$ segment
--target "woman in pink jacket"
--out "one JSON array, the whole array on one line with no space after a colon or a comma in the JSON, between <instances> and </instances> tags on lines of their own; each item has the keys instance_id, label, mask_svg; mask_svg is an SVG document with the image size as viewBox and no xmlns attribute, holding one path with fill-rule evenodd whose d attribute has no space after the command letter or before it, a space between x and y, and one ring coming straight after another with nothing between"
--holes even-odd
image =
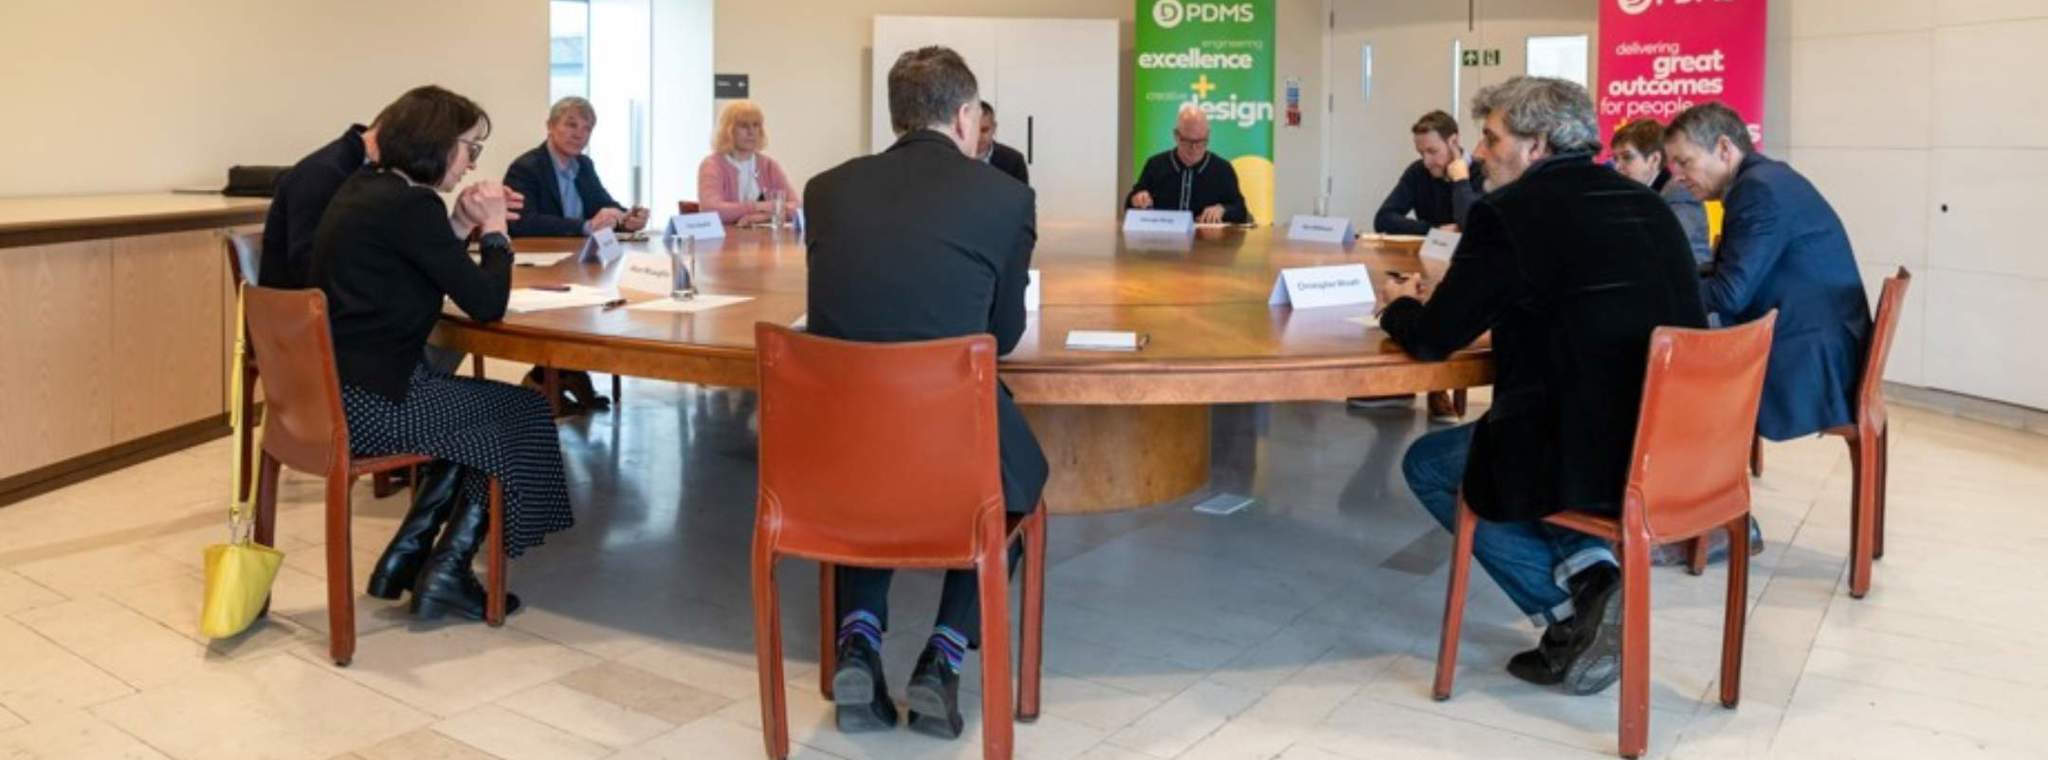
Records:
<instances>
[{"instance_id":1,"label":"woman in pink jacket","mask_svg":"<svg viewBox=\"0 0 2048 760\"><path fill-rule=\"evenodd\" d=\"M789 215L801 205L798 194L779 165L761 151L767 142L761 109L751 101L741 100L730 104L722 111L714 139L714 152L702 161L699 172L699 202L703 211L718 213L725 224L755 224L768 222L772 216L772 200L779 191L785 201L784 214Z\"/></svg>"}]
</instances>

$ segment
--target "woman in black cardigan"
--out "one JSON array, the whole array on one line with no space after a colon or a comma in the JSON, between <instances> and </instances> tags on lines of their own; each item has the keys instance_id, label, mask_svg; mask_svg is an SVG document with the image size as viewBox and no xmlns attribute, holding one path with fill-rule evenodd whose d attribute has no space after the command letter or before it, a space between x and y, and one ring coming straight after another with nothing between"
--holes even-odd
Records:
<instances>
[{"instance_id":1,"label":"woman in black cardigan","mask_svg":"<svg viewBox=\"0 0 2048 760\"><path fill-rule=\"evenodd\" d=\"M502 318L509 298L513 254L505 231L518 195L489 180L464 188L451 215L439 192L451 192L481 153L490 120L471 100L435 86L413 91L385 111L376 137L379 161L355 174L340 187L314 235L314 280L326 293L345 411L353 454L421 453L462 466L461 499L451 510L417 506L406 517L376 570L412 592L412 612L430 620L451 611L475 619L484 618L485 594L470 565L487 531L487 477L496 475L502 483L506 554L513 557L572 523L561 452L548 404L539 396L514 385L437 373L423 362L423 348L442 310L444 295L473 319L490 322ZM482 264L471 261L465 240L474 231L482 233ZM518 599L508 595L507 612L518 609Z\"/></svg>"}]
</instances>

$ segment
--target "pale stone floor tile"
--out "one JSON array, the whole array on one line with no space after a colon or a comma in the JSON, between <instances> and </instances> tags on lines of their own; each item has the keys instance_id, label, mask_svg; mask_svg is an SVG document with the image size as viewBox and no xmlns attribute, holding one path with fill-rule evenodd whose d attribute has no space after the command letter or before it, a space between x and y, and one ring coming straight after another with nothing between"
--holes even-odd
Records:
<instances>
[{"instance_id":1,"label":"pale stone floor tile","mask_svg":"<svg viewBox=\"0 0 2048 760\"><path fill-rule=\"evenodd\" d=\"M1298 746L1307 746L1353 760L1375 760L1394 757L1419 760L1448 760L1452 758L1514 758L1518 760L1594 760L1614 757L1612 739L1596 748L1580 748L1545 739L1503 730L1482 721L1470 721L1359 697L1345 704L1318 730L1309 734Z\"/></svg>"},{"instance_id":2,"label":"pale stone floor tile","mask_svg":"<svg viewBox=\"0 0 2048 760\"><path fill-rule=\"evenodd\" d=\"M555 682L561 685L640 713L680 726L716 712L731 703L731 699L619 663L605 662L564 676Z\"/></svg>"},{"instance_id":3,"label":"pale stone floor tile","mask_svg":"<svg viewBox=\"0 0 2048 760\"><path fill-rule=\"evenodd\" d=\"M335 669L330 662L325 640L299 649L294 654L319 667L333 669L343 677L436 716L453 716L596 663L594 657L514 630L447 618L439 623L389 629L359 638L352 665Z\"/></svg>"},{"instance_id":4,"label":"pale stone floor tile","mask_svg":"<svg viewBox=\"0 0 2048 760\"><path fill-rule=\"evenodd\" d=\"M1774 751L1863 752L1867 756L1900 757L1940 757L1966 754L2000 756L2036 756L2048 743L2048 725L2039 720L2039 705L2026 716L2017 718L2013 709L1997 709L1917 692L1876 687L1810 673L1802 681L1779 732Z\"/></svg>"},{"instance_id":5,"label":"pale stone floor tile","mask_svg":"<svg viewBox=\"0 0 2048 760\"><path fill-rule=\"evenodd\" d=\"M14 571L48 589L72 598L137 586L177 578L192 578L197 583L198 571L196 563L175 562L138 545L123 545L77 552L14 566Z\"/></svg>"},{"instance_id":6,"label":"pale stone floor tile","mask_svg":"<svg viewBox=\"0 0 2048 760\"><path fill-rule=\"evenodd\" d=\"M76 655L142 691L175 682L203 669L208 651L204 645L169 628L159 622L102 597L91 597L16 614L16 620Z\"/></svg>"},{"instance_id":7,"label":"pale stone floor tile","mask_svg":"<svg viewBox=\"0 0 2048 760\"><path fill-rule=\"evenodd\" d=\"M490 755L508 760L571 760L603 757L611 752L608 748L560 729L495 705L486 705L435 724L434 730L482 750Z\"/></svg>"},{"instance_id":8,"label":"pale stone floor tile","mask_svg":"<svg viewBox=\"0 0 2048 760\"><path fill-rule=\"evenodd\" d=\"M1434 661L1410 657L1394 664L1387 678L1371 684L1336 713L1331 720L1361 712L1355 708L1369 699L1383 705L1397 705L1414 712L1426 712L1591 751L1612 749L1617 741L1619 684L1595 696L1571 696L1552 688L1537 687L1517 680L1496 663L1482 668L1461 668L1451 698L1443 703L1430 700L1429 691L1434 673ZM1650 750L1654 757L1695 714L1697 705L1688 698L1681 699L1682 709L1662 709L1659 694L1669 689L1655 673L1654 662L1651 683Z\"/></svg>"},{"instance_id":9,"label":"pale stone floor tile","mask_svg":"<svg viewBox=\"0 0 2048 760\"><path fill-rule=\"evenodd\" d=\"M196 579L171 579L156 583L106 593L107 598L151 619L170 630L207 647L210 658L230 660L244 659L322 639L322 634L291 622L274 604L272 614L256 619L245 632L226 639L208 639L199 631L199 617L204 598L203 582Z\"/></svg>"},{"instance_id":10,"label":"pale stone floor tile","mask_svg":"<svg viewBox=\"0 0 2048 760\"><path fill-rule=\"evenodd\" d=\"M0 570L0 616L11 615L15 613L65 601L65 597L37 583L8 570Z\"/></svg>"},{"instance_id":11,"label":"pale stone floor tile","mask_svg":"<svg viewBox=\"0 0 2048 760\"><path fill-rule=\"evenodd\" d=\"M33 723L50 716L62 715L134 693L131 686L71 653L32 630L10 619L0 618L0 686L0 706Z\"/></svg>"},{"instance_id":12,"label":"pale stone floor tile","mask_svg":"<svg viewBox=\"0 0 2048 760\"><path fill-rule=\"evenodd\" d=\"M308 663L283 652L248 661L212 667L174 683L92 708L97 716L175 757L248 757L321 759L378 742L429 723L430 716L344 679L329 666Z\"/></svg>"},{"instance_id":13,"label":"pale stone floor tile","mask_svg":"<svg viewBox=\"0 0 2048 760\"><path fill-rule=\"evenodd\" d=\"M167 756L127 733L82 711L73 711L49 716L33 724L0 732L0 756L13 760L169 760Z\"/></svg>"},{"instance_id":14,"label":"pale stone floor tile","mask_svg":"<svg viewBox=\"0 0 2048 760\"><path fill-rule=\"evenodd\" d=\"M705 717L614 755L614 760L698 760L712 758L751 758L763 756L764 740L758 728L745 726L719 717ZM842 760L839 756L793 741L790 746L790 760Z\"/></svg>"},{"instance_id":15,"label":"pale stone floor tile","mask_svg":"<svg viewBox=\"0 0 2048 760\"><path fill-rule=\"evenodd\" d=\"M360 760L498 760L497 757L429 728L421 728L383 741L369 747L358 749L351 756Z\"/></svg>"},{"instance_id":16,"label":"pale stone floor tile","mask_svg":"<svg viewBox=\"0 0 2048 760\"><path fill-rule=\"evenodd\" d=\"M1115 745L1162 757L1174 757L1200 741L1257 701L1257 693L1204 680L1109 737L1108 741Z\"/></svg>"},{"instance_id":17,"label":"pale stone floor tile","mask_svg":"<svg viewBox=\"0 0 2048 760\"><path fill-rule=\"evenodd\" d=\"M506 697L496 702L498 706L598 744L613 748L625 747L654 737L676 727L674 723L642 713L558 683L548 683Z\"/></svg>"},{"instance_id":18,"label":"pale stone floor tile","mask_svg":"<svg viewBox=\"0 0 2048 760\"><path fill-rule=\"evenodd\" d=\"M5 732L6 730L26 725L27 721L6 708L0 706L0 732Z\"/></svg>"}]
</instances>

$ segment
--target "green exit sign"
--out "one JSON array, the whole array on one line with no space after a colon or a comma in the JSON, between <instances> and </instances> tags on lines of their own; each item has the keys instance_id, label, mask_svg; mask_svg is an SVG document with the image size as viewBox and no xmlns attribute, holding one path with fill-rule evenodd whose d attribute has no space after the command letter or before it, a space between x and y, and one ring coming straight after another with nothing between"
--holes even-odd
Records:
<instances>
[{"instance_id":1,"label":"green exit sign","mask_svg":"<svg viewBox=\"0 0 2048 760\"><path fill-rule=\"evenodd\" d=\"M1500 49L1474 49L1462 51L1462 65L1468 67L1501 66L1502 54Z\"/></svg>"}]
</instances>

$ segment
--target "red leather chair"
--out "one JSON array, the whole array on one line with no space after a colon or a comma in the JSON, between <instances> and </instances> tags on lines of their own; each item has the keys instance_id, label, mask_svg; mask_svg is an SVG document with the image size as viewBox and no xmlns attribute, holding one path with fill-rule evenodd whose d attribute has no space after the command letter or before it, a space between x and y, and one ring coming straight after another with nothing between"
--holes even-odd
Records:
<instances>
[{"instance_id":1,"label":"red leather chair","mask_svg":"<svg viewBox=\"0 0 2048 760\"><path fill-rule=\"evenodd\" d=\"M338 666L350 664L355 648L354 601L350 527L352 483L358 477L413 467L431 461L431 457L408 454L359 458L351 456L324 294L318 290L281 290L247 286L245 298L252 352L262 359L266 412L257 490L255 542L274 546L277 491L282 467L326 478L326 548L331 657ZM489 485L487 556L487 620L492 627L502 625L505 615L505 570L502 499L499 481L493 478Z\"/></svg>"},{"instance_id":2,"label":"red leather chair","mask_svg":"<svg viewBox=\"0 0 2048 760\"><path fill-rule=\"evenodd\" d=\"M760 380L759 493L751 568L764 736L768 755L779 760L789 755L778 596L774 572L777 557L798 556L820 561L821 688L829 698L834 667L833 566L975 568L979 581L982 639L983 756L990 759L1013 756L1007 552L1011 541L1024 541L1021 674L1015 718L1027 722L1037 717L1040 699L1046 510L1042 503L1028 516L1014 517L1005 512L997 445L995 344L987 335L911 343L857 343L813 336L763 322L755 327Z\"/></svg>"},{"instance_id":3,"label":"red leather chair","mask_svg":"<svg viewBox=\"0 0 2048 760\"><path fill-rule=\"evenodd\" d=\"M1721 702L1726 708L1737 706L1747 597L1749 490L1747 469L1776 311L1747 324L1717 331L1661 327L1653 332L1636 436L1620 516L1611 518L1573 511L1556 513L1545 521L1616 543L1622 567L1622 648L1619 754L1632 759L1646 751L1649 711L1650 552L1653 546L1690 540L1723 529L1731 542L1721 670ZM1440 702L1451 696L1477 517L1460 498L1455 527L1455 543L1433 694Z\"/></svg>"}]
</instances>

